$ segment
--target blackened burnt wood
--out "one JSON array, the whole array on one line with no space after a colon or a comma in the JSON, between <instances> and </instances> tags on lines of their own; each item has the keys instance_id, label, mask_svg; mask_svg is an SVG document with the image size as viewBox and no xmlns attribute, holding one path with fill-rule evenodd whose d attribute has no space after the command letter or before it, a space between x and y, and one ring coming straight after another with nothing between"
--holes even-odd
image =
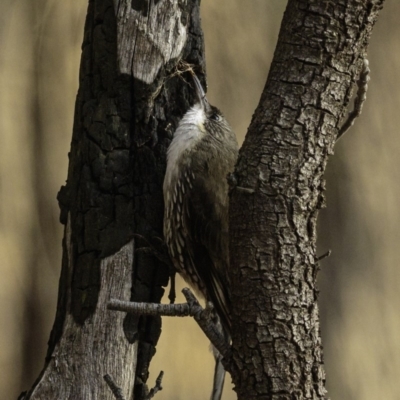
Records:
<instances>
[{"instance_id":1,"label":"blackened burnt wood","mask_svg":"<svg viewBox=\"0 0 400 400\"><path fill-rule=\"evenodd\" d=\"M25 399L113 399L112 394L103 379L104 374L110 374L127 398L141 399L145 396L149 365L160 334L161 322L159 317L129 317L106 309L106 304L111 297L126 300L159 302L168 283L169 269L151 254L135 250L162 237L163 207L162 185L166 163L166 151L178 121L193 102L193 91L175 71L180 60L193 64L200 72L205 70L202 32L200 28L198 1L161 0L157 1L90 0L85 27L79 81L67 182L61 189L58 198L61 210L61 221L65 226L62 263L56 319L52 330L44 369ZM136 240L136 235L146 240Z\"/></svg>"}]
</instances>

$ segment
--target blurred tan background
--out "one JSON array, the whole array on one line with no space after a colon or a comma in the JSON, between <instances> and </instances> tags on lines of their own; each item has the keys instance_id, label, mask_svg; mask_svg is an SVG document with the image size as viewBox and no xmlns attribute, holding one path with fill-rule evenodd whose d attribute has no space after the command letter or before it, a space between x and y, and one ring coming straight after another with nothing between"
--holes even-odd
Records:
<instances>
[{"instance_id":1,"label":"blurred tan background","mask_svg":"<svg viewBox=\"0 0 400 400\"><path fill-rule=\"evenodd\" d=\"M54 319L60 267L62 229L58 221L57 192L66 179L67 159L72 129L74 102L77 89L80 51L87 0L64 2L53 0L0 0L0 399L15 399L22 390L30 387L42 367L49 333ZM400 399L400 351L400 272L398 264L400 256L400 136L400 27L398 20L400 1L387 1L372 37L369 53L372 77L363 115L336 148L336 153L330 160L327 173L327 209L322 211L319 222L319 254L332 249L332 256L323 262L320 275L322 332L325 354L328 390L332 399L353 400ZM223 110L242 140L264 85L286 2L282 0L219 0L202 0L203 27L206 39L210 99ZM152 368L151 384L161 368L165 371L164 390L156 396L159 400L206 400L210 393L213 363L208 343L191 320L164 320L163 332ZM228 384L223 400L235 398Z\"/></svg>"}]
</instances>

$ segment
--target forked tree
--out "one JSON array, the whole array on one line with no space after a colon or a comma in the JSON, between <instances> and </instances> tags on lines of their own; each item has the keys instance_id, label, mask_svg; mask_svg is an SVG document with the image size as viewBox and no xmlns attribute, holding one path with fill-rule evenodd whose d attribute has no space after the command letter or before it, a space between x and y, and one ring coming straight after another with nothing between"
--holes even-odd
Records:
<instances>
[{"instance_id":1,"label":"forked tree","mask_svg":"<svg viewBox=\"0 0 400 400\"><path fill-rule=\"evenodd\" d=\"M81 66L67 182L58 195L64 227L63 253L56 319L51 334L44 368L34 385L21 399L113 399L114 395L103 377L109 374L125 399L146 399L148 370L160 334L161 317L111 311L107 307L110 300L159 303L171 273L168 260L163 259L162 227L163 215L162 186L166 163L166 151L180 119L194 101L194 93L182 66L190 66L204 82L205 72L204 45L199 13L200 1L162 0L89 0L82 50ZM239 399L327 399L319 324L316 281L319 261L316 251L316 223L319 209L324 205L324 171L337 139L345 129L347 112L357 81L359 87L354 116L359 113L366 86L366 54L371 32L384 0L289 0L267 82L245 138L234 173L230 177L230 279L232 286L232 307L233 333L232 345L220 347Z\"/></svg>"}]
</instances>

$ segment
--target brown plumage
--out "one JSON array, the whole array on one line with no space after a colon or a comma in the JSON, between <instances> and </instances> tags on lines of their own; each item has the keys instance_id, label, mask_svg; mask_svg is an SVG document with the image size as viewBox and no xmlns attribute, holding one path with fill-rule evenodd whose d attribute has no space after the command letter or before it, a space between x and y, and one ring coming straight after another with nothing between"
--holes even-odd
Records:
<instances>
[{"instance_id":1,"label":"brown plumage","mask_svg":"<svg viewBox=\"0 0 400 400\"><path fill-rule=\"evenodd\" d=\"M175 133L167 154L167 168L164 184L165 213L164 222L164 235L171 257L176 268L188 284L204 297L207 301L211 301L226 332L230 334L230 300L227 272L229 258L228 245L228 190L227 175L232 172L237 158L238 148L236 138L229 125L219 110L209 104L199 81L194 77L198 101L183 117Z\"/></svg>"}]
</instances>

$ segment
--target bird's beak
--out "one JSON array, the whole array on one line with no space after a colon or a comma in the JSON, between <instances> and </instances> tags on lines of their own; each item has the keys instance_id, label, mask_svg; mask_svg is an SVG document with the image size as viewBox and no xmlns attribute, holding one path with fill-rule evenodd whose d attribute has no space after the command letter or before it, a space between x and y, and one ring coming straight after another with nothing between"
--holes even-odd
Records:
<instances>
[{"instance_id":1,"label":"bird's beak","mask_svg":"<svg viewBox=\"0 0 400 400\"><path fill-rule=\"evenodd\" d=\"M195 74L193 72L192 76L195 86L196 94L198 101L206 113L210 111L211 107L207 99L203 88L199 80Z\"/></svg>"}]
</instances>

